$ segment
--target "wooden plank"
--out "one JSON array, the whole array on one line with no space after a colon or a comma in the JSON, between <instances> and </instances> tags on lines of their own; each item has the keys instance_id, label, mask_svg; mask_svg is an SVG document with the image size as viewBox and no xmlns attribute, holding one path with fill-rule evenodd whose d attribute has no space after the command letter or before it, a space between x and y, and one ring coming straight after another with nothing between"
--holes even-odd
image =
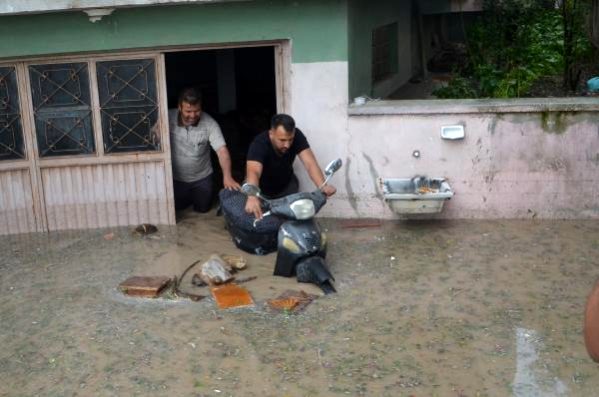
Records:
<instances>
[{"instance_id":1,"label":"wooden plank","mask_svg":"<svg viewBox=\"0 0 599 397\"><path fill-rule=\"evenodd\" d=\"M10 234L27 233L36 231L35 216L33 212L33 199L31 191L30 178L29 170L10 170L6 171L0 171L0 234Z\"/></svg>"},{"instance_id":2,"label":"wooden plank","mask_svg":"<svg viewBox=\"0 0 599 397\"><path fill-rule=\"evenodd\" d=\"M85 192L83 186L81 175L81 167L71 167L71 173L70 177L73 190L72 205L77 215L77 224L75 228L79 229L80 228L86 229L92 227L88 224L84 205L85 207L85 203L84 196Z\"/></svg>"},{"instance_id":3,"label":"wooden plank","mask_svg":"<svg viewBox=\"0 0 599 397\"><path fill-rule=\"evenodd\" d=\"M254 301L248 291L244 288L232 283L221 286L212 288L211 292L217 304L220 309L249 306L254 305Z\"/></svg>"},{"instance_id":4,"label":"wooden plank","mask_svg":"<svg viewBox=\"0 0 599 397\"><path fill-rule=\"evenodd\" d=\"M157 69L156 73L158 86L158 101L160 113L159 121L161 128L161 147L163 155L165 175L163 180L166 187L166 214L159 219L166 219L166 224L175 225L176 221L173 187L172 166L171 154L170 137L168 114L167 90L166 83L165 60L164 54L160 54L156 61L156 65Z\"/></svg>"},{"instance_id":5,"label":"wooden plank","mask_svg":"<svg viewBox=\"0 0 599 397\"><path fill-rule=\"evenodd\" d=\"M290 80L291 68L291 43L288 39L278 43L275 47L275 73L276 93L277 113L289 113L291 106Z\"/></svg>"},{"instance_id":6,"label":"wooden plank","mask_svg":"<svg viewBox=\"0 0 599 397\"><path fill-rule=\"evenodd\" d=\"M4 197L6 193L4 177L5 172L0 172L0 235L10 234L9 227L8 216L10 211L8 202L6 198Z\"/></svg>"},{"instance_id":7,"label":"wooden plank","mask_svg":"<svg viewBox=\"0 0 599 397\"><path fill-rule=\"evenodd\" d=\"M92 52L83 52L75 55L71 54L63 54L41 55L26 57L22 57L2 60L2 64L12 64L16 62L22 62L28 65L44 63L46 64L76 62L87 61L104 61L126 59L137 59L151 57L158 52L162 53L188 51L194 51L224 49L246 48L272 46L288 41L289 40L268 40L205 44L193 44L158 46L142 49L121 49L117 51L103 52L98 51Z\"/></svg>"},{"instance_id":8,"label":"wooden plank","mask_svg":"<svg viewBox=\"0 0 599 397\"><path fill-rule=\"evenodd\" d=\"M135 152L137 153L117 154L104 155L103 157L98 157L86 155L85 156L55 157L51 159L42 159L38 162L41 168L50 168L74 166L102 164L124 164L150 162L163 161L164 157L162 153L145 153Z\"/></svg>"},{"instance_id":9,"label":"wooden plank","mask_svg":"<svg viewBox=\"0 0 599 397\"><path fill-rule=\"evenodd\" d=\"M131 296L148 297L155 298L170 284L172 280L170 277L162 276L154 276L150 277L146 276L133 276L119 284L119 289L124 293Z\"/></svg>"},{"instance_id":10,"label":"wooden plank","mask_svg":"<svg viewBox=\"0 0 599 397\"><path fill-rule=\"evenodd\" d=\"M144 163L136 167L135 184L136 195L139 197L137 207L138 224L147 223L151 223L148 213L148 196L146 186L146 164Z\"/></svg>"},{"instance_id":11,"label":"wooden plank","mask_svg":"<svg viewBox=\"0 0 599 397\"><path fill-rule=\"evenodd\" d=\"M297 313L304 310L311 302L318 298L318 296L313 294L309 294L302 290L298 291L290 290L286 290L277 297L266 302L268 306L272 311L279 312Z\"/></svg>"},{"instance_id":12,"label":"wooden plank","mask_svg":"<svg viewBox=\"0 0 599 397\"><path fill-rule=\"evenodd\" d=\"M34 209L33 196L31 188L31 178L29 169L19 170L20 178L20 184L21 193L19 201L23 205L19 210L21 213L21 217L24 226L23 233L27 233L36 231L36 222Z\"/></svg>"},{"instance_id":13,"label":"wooden plank","mask_svg":"<svg viewBox=\"0 0 599 397\"><path fill-rule=\"evenodd\" d=\"M110 226L107 195L103 184L104 180L103 173L105 166L94 166L96 167L89 166L90 178L90 191L93 191L95 206L95 211L97 218L96 226L102 228Z\"/></svg>"},{"instance_id":14,"label":"wooden plank","mask_svg":"<svg viewBox=\"0 0 599 397\"><path fill-rule=\"evenodd\" d=\"M8 206L11 210L8 215L9 233L18 233L20 232L17 218L15 208L15 202L13 192L13 183L14 185L13 176L13 172L5 173L6 182L5 180L5 198Z\"/></svg>"},{"instance_id":15,"label":"wooden plank","mask_svg":"<svg viewBox=\"0 0 599 397\"><path fill-rule=\"evenodd\" d=\"M29 75L25 66L22 63L17 66L17 75L19 86L19 96L21 108L21 117L26 151L29 167L29 181L31 189L34 215L36 222L36 230L40 232L48 230L47 221L47 216L44 205L42 178L41 174L37 166L37 141L36 137L32 101L31 96Z\"/></svg>"},{"instance_id":16,"label":"wooden plank","mask_svg":"<svg viewBox=\"0 0 599 397\"><path fill-rule=\"evenodd\" d=\"M82 204L85 215L86 223L89 228L99 227L98 207L103 206L101 200L97 200L94 194L94 182L92 170L93 167L89 166L79 167L79 174L81 178L80 183L82 194Z\"/></svg>"},{"instance_id":17,"label":"wooden plank","mask_svg":"<svg viewBox=\"0 0 599 397\"><path fill-rule=\"evenodd\" d=\"M89 79L91 87L90 96L91 100L92 124L94 130L95 148L95 158L103 157L104 153L104 148L101 121L101 112L99 99L97 75L96 70L96 62L88 62Z\"/></svg>"},{"instance_id":18,"label":"wooden plank","mask_svg":"<svg viewBox=\"0 0 599 397\"><path fill-rule=\"evenodd\" d=\"M19 228L17 223L16 214L14 210L14 200L12 196L13 180L12 176L12 172L8 172L3 175L4 178L3 185L4 202L7 209L7 222L8 232L12 234L19 232Z\"/></svg>"},{"instance_id":19,"label":"wooden plank","mask_svg":"<svg viewBox=\"0 0 599 397\"><path fill-rule=\"evenodd\" d=\"M118 215L118 197L117 193L113 187L113 185L115 182L115 169L114 165L109 165L104 167L98 167L103 169L103 174L102 187L105 191L107 200L107 210L109 215L108 217L110 226L119 226Z\"/></svg>"},{"instance_id":20,"label":"wooden plank","mask_svg":"<svg viewBox=\"0 0 599 397\"><path fill-rule=\"evenodd\" d=\"M81 221L80 216L80 212L76 198L76 191L75 187L73 183L73 167L69 167L62 170L61 174L63 186L65 186L67 194L62 203L64 207L68 226L68 229L77 229L77 227Z\"/></svg>"},{"instance_id":21,"label":"wooden plank","mask_svg":"<svg viewBox=\"0 0 599 397\"><path fill-rule=\"evenodd\" d=\"M171 219L169 217L169 210L174 208L174 203L172 208L168 209L168 195L171 194L172 196L172 192L166 191L162 182L166 180L166 174L167 170L163 167L159 167L158 164L155 164L155 170L156 178L154 182L155 184L157 195L157 207L160 211L159 215L160 223L162 224L174 224L174 221L170 223Z\"/></svg>"},{"instance_id":22,"label":"wooden plank","mask_svg":"<svg viewBox=\"0 0 599 397\"><path fill-rule=\"evenodd\" d=\"M18 221L19 233L26 233L35 231L35 222L33 214L33 207L29 174L29 170L22 170L13 172L13 197L15 210Z\"/></svg>"},{"instance_id":23,"label":"wooden plank","mask_svg":"<svg viewBox=\"0 0 599 397\"><path fill-rule=\"evenodd\" d=\"M9 160L0 162L0 171L7 171L22 170L24 169L29 170L31 165L29 161L26 160L8 161Z\"/></svg>"},{"instance_id":24,"label":"wooden plank","mask_svg":"<svg viewBox=\"0 0 599 397\"><path fill-rule=\"evenodd\" d=\"M157 171L156 163L146 163L145 166L146 172L150 175L156 175L156 179L147 178L145 182L146 187L146 191L148 195L148 200L150 209L148 215L150 219L160 219L159 223L163 223L166 213L165 212L166 208L163 209L163 206L159 199L159 192L160 188L161 178Z\"/></svg>"},{"instance_id":25,"label":"wooden plank","mask_svg":"<svg viewBox=\"0 0 599 397\"><path fill-rule=\"evenodd\" d=\"M138 207L139 209L139 202L143 200L143 198L137 196L138 192L136 190L136 172L139 165L127 165L124 170L126 174L125 177L125 192L127 199L126 199L128 218L128 224L130 225L142 223L139 220Z\"/></svg>"},{"instance_id":26,"label":"wooden plank","mask_svg":"<svg viewBox=\"0 0 599 397\"><path fill-rule=\"evenodd\" d=\"M118 164L113 167L115 170L114 174L116 179L114 180L115 184L111 186L113 189L117 199L117 221L119 226L125 226L129 224L128 219L126 200L127 200L125 182L125 173L123 164Z\"/></svg>"},{"instance_id":27,"label":"wooden plank","mask_svg":"<svg viewBox=\"0 0 599 397\"><path fill-rule=\"evenodd\" d=\"M43 172L41 173L42 177L42 188L46 191L45 198L46 200L51 198L52 196L49 191L50 187L51 187L49 179L50 175L49 172ZM55 222L55 217L54 210L52 207L46 209L46 218L48 228L50 228Z\"/></svg>"}]
</instances>

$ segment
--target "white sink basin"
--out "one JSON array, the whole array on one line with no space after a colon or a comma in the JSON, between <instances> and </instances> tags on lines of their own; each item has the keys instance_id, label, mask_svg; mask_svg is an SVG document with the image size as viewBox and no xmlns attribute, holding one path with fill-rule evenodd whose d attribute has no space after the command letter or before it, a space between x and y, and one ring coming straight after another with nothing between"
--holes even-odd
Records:
<instances>
[{"instance_id":1,"label":"white sink basin","mask_svg":"<svg viewBox=\"0 0 599 397\"><path fill-rule=\"evenodd\" d=\"M383 193L384 199L392 210L399 215L405 216L423 214L433 214L441 212L445 201L451 199L454 194L448 182L443 178L429 178L417 176L412 178L379 178L379 184Z\"/></svg>"}]
</instances>

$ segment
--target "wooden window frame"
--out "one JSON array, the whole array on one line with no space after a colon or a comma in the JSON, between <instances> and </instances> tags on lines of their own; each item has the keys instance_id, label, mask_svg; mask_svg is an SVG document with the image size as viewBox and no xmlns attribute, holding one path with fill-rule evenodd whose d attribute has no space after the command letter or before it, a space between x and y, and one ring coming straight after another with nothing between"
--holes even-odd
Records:
<instances>
[{"instance_id":1,"label":"wooden window frame","mask_svg":"<svg viewBox=\"0 0 599 397\"><path fill-rule=\"evenodd\" d=\"M94 52L63 55L52 54L43 56L27 57L12 59L0 59L0 65L14 67L16 71L20 111L26 155L24 159L11 159L0 162L0 172L20 170L28 170L30 176L36 231L41 232L48 231L48 223L42 177L44 169L65 167L65 168L96 165L157 162L164 164L166 191L171 193L167 194L168 224L175 224L174 201L172 194L172 178L165 63L165 54L171 52L194 51L256 47L274 47L276 104L278 112L289 112L291 107L291 41L287 39L265 41L201 45L169 46L115 51L100 53ZM126 59L146 59L153 58L156 70L157 98L159 115L158 120L160 131L160 151L123 152L106 154L104 148L97 80L96 62ZM38 149L28 66L35 64L56 64L70 62L85 62L88 66L92 124L95 147L94 153L40 158Z\"/></svg>"},{"instance_id":2,"label":"wooden window frame","mask_svg":"<svg viewBox=\"0 0 599 397\"><path fill-rule=\"evenodd\" d=\"M168 112L164 53L172 52L195 51L274 46L275 56L275 83L277 112L289 112L290 98L291 40L270 40L268 41L196 45L167 46L141 50L125 50L102 53L81 53L74 55L62 55L40 56L9 60L0 60L0 66L14 66L17 70L17 78L23 127L24 131L27 159L9 160L1 162L2 169L15 168L27 168L27 162L34 159L42 167L56 167L104 163L119 163L161 160L166 152L170 158L170 149L168 131ZM91 101L91 111L93 134L95 142L95 152L90 154L44 157L40 158L36 140L36 134L30 87L31 83L28 69L29 65L70 63L68 62L86 62L88 67ZM159 151L146 151L105 153L102 132L96 64L97 61L104 61L154 58L156 70L157 98L159 109L160 137L161 146Z\"/></svg>"},{"instance_id":3,"label":"wooden window frame","mask_svg":"<svg viewBox=\"0 0 599 397\"><path fill-rule=\"evenodd\" d=\"M164 58L162 54L155 51L139 53L117 53L107 54L54 57L50 59L42 57L30 59L22 62L22 68L27 72L29 66L41 64L57 64L73 62L79 62L86 63L88 67L91 101L91 112L93 133L95 144L95 153L74 155L46 157L40 157L36 142L33 142L35 147L34 155L40 167L57 167L73 165L81 165L103 163L120 163L150 161L154 160L158 161L163 158L168 146L168 121L164 120L167 115L163 110L166 105L166 86L164 81L163 68ZM128 59L152 59L155 63L157 98L159 115L161 147L156 151L141 151L118 153L105 153L104 148L101 120L101 112L99 100L96 62L101 61L124 60ZM20 90L24 92L27 97L28 106L24 113L29 120L29 124L32 128L29 132L32 137L36 138L35 122L32 104L31 81L28 73L24 73L23 80L20 85Z\"/></svg>"}]
</instances>

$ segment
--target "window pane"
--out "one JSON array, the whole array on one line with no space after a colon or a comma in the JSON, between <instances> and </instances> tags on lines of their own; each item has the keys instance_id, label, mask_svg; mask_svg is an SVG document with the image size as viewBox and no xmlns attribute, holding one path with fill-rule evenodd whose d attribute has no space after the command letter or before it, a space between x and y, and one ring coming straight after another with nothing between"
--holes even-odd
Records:
<instances>
[{"instance_id":1,"label":"window pane","mask_svg":"<svg viewBox=\"0 0 599 397\"><path fill-rule=\"evenodd\" d=\"M97 67L98 88L102 118L102 127L105 152L154 151L160 149L157 137L153 132L157 130L158 112L155 64L153 59L138 59L136 60L122 60L98 62Z\"/></svg>"},{"instance_id":2,"label":"window pane","mask_svg":"<svg viewBox=\"0 0 599 397\"><path fill-rule=\"evenodd\" d=\"M16 74L15 67L0 67L0 160L22 159L25 158L24 143L20 112Z\"/></svg>"},{"instance_id":3,"label":"window pane","mask_svg":"<svg viewBox=\"0 0 599 397\"><path fill-rule=\"evenodd\" d=\"M95 149L92 126L90 100L90 87L87 63L68 63L64 64L34 65L29 67L38 148L40 157L56 156L93 153Z\"/></svg>"}]
</instances>

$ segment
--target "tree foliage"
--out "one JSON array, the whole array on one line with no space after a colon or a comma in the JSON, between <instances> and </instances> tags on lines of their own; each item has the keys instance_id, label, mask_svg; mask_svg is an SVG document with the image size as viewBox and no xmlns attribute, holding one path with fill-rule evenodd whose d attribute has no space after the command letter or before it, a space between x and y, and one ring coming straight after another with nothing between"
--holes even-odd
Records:
<instances>
[{"instance_id":1,"label":"tree foliage","mask_svg":"<svg viewBox=\"0 0 599 397\"><path fill-rule=\"evenodd\" d=\"M562 75L565 88L573 91L578 84L580 77L580 65L591 57L593 49L587 33L588 23L584 15L590 15L590 0L562 0L558 8L553 1L541 0L485 0L483 17L467 29L467 61L464 66L455 71L456 75L447 86L435 91L435 95L442 98L507 98L524 96L539 79L548 76Z\"/></svg>"}]
</instances>

